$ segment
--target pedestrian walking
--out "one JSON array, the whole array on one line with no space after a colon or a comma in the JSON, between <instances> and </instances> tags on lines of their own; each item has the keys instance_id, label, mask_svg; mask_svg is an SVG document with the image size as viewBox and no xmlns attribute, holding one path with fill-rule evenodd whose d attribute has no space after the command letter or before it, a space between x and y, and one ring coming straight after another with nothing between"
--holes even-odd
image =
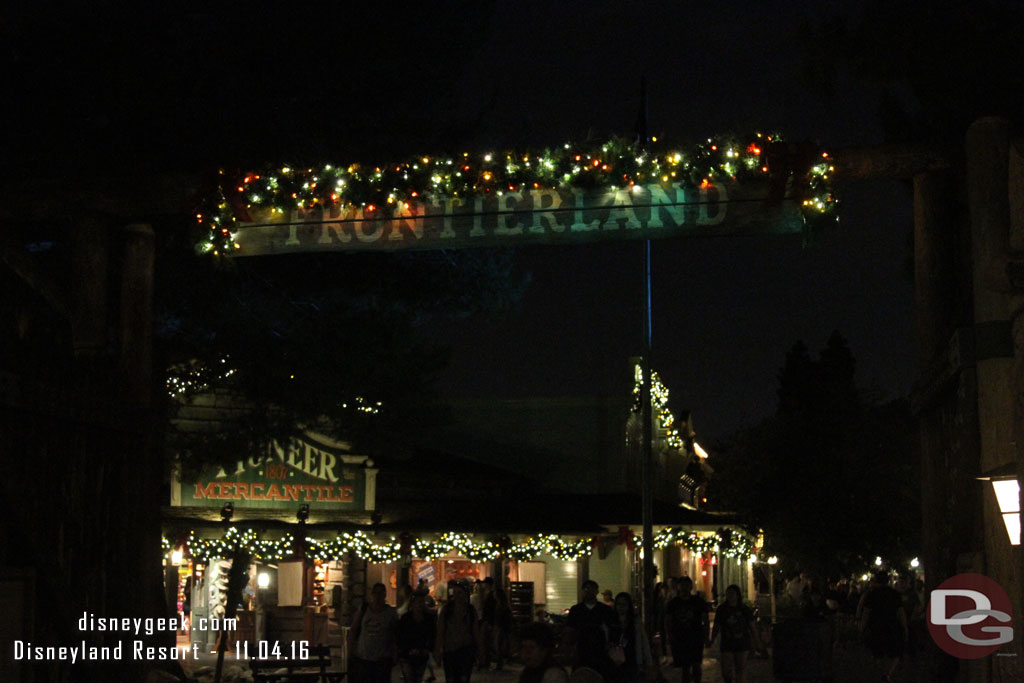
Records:
<instances>
[{"instance_id":1,"label":"pedestrian walking","mask_svg":"<svg viewBox=\"0 0 1024 683\"><path fill-rule=\"evenodd\" d=\"M490 577L486 577L480 585L480 628L484 651L484 657L480 668L488 669L491 661L494 647L494 640L496 628L497 610L497 602L494 592L494 580Z\"/></svg>"},{"instance_id":2,"label":"pedestrian walking","mask_svg":"<svg viewBox=\"0 0 1024 683\"><path fill-rule=\"evenodd\" d=\"M520 657L524 666L519 678L519 683L568 683L569 678L565 670L554 662L554 652L556 643L554 633L550 625L542 622L532 622L524 626L520 632Z\"/></svg>"},{"instance_id":3,"label":"pedestrian walking","mask_svg":"<svg viewBox=\"0 0 1024 683\"><path fill-rule=\"evenodd\" d=\"M348 650L350 658L348 667L350 683L390 683L390 678L396 655L396 637L398 617L395 608L386 604L386 587L380 582L372 587L369 602L358 611L353 620L349 633Z\"/></svg>"},{"instance_id":4,"label":"pedestrian walking","mask_svg":"<svg viewBox=\"0 0 1024 683\"><path fill-rule=\"evenodd\" d=\"M689 577L683 577L675 582L675 596L667 603L664 629L672 659L673 665L682 669L682 683L700 683L702 679L702 664L704 647L709 638L710 629L708 616L709 606L702 596L693 594L693 581Z\"/></svg>"},{"instance_id":5,"label":"pedestrian walking","mask_svg":"<svg viewBox=\"0 0 1024 683\"><path fill-rule=\"evenodd\" d=\"M574 649L573 670L570 680L579 683L595 682L598 676L603 683L625 683L622 678L618 667L609 654L609 647L605 644L601 627L593 623L584 623L578 632L578 638Z\"/></svg>"},{"instance_id":6,"label":"pedestrian walking","mask_svg":"<svg viewBox=\"0 0 1024 683\"><path fill-rule=\"evenodd\" d=\"M622 683L639 683L648 671L653 672L653 661L647 636L640 621L636 616L632 596L627 592L620 592L614 599L614 608L616 615L616 620L610 632L610 656L617 665Z\"/></svg>"},{"instance_id":7,"label":"pedestrian walking","mask_svg":"<svg viewBox=\"0 0 1024 683\"><path fill-rule=\"evenodd\" d=\"M908 636L908 625L900 594L889 585L889 577L886 571L877 572L871 585L861 598L856 617L860 621L865 644L882 669L882 676L885 681L891 681L903 653Z\"/></svg>"},{"instance_id":8,"label":"pedestrian walking","mask_svg":"<svg viewBox=\"0 0 1024 683\"><path fill-rule=\"evenodd\" d=\"M667 588L664 582L659 582L655 585L654 594L654 641L652 644L652 649L653 655L659 667L661 664L666 653L666 647L667 637L664 631L665 620L667 613Z\"/></svg>"},{"instance_id":9,"label":"pedestrian walking","mask_svg":"<svg viewBox=\"0 0 1024 683\"><path fill-rule=\"evenodd\" d=\"M446 683L469 683L475 661L483 661L483 651L477 614L470 602L468 588L463 582L453 582L448 589L449 600L441 609L438 616L435 658L443 663Z\"/></svg>"},{"instance_id":10,"label":"pedestrian walking","mask_svg":"<svg viewBox=\"0 0 1024 683\"><path fill-rule=\"evenodd\" d=\"M396 600L396 611L400 619L410 608L410 602L414 592L411 586L407 584L404 584L398 587L398 596Z\"/></svg>"},{"instance_id":11,"label":"pedestrian walking","mask_svg":"<svg viewBox=\"0 0 1024 683\"><path fill-rule=\"evenodd\" d=\"M581 601L570 608L566 622L570 635L576 647L576 655L574 659L577 665L594 669L604 665L609 645L608 640L609 633L616 621L614 610L598 600L598 584L592 580L587 580L581 585Z\"/></svg>"},{"instance_id":12,"label":"pedestrian walking","mask_svg":"<svg viewBox=\"0 0 1024 683\"><path fill-rule=\"evenodd\" d=\"M410 598L407 612L399 618L396 637L398 656L404 683L420 683L427 667L431 651L436 644L436 621L426 607L425 592L416 591Z\"/></svg>"},{"instance_id":13,"label":"pedestrian walking","mask_svg":"<svg viewBox=\"0 0 1024 683\"><path fill-rule=\"evenodd\" d=\"M513 614L507 594L501 587L496 587L494 591L495 603L495 618L493 650L495 656L496 670L503 670L504 660L508 658L509 645L509 639L513 626Z\"/></svg>"},{"instance_id":14,"label":"pedestrian walking","mask_svg":"<svg viewBox=\"0 0 1024 683\"><path fill-rule=\"evenodd\" d=\"M793 574L785 589L785 594L793 606L797 607L801 604L805 592L809 585L806 573L801 572Z\"/></svg>"},{"instance_id":15,"label":"pedestrian walking","mask_svg":"<svg viewBox=\"0 0 1024 683\"><path fill-rule=\"evenodd\" d=\"M727 683L746 683L747 659L755 644L760 651L761 646L752 609L743 603L740 587L734 584L727 587L724 602L716 610L712 633L707 645L711 646L716 638L721 634L720 647L720 657L723 679Z\"/></svg>"}]
</instances>

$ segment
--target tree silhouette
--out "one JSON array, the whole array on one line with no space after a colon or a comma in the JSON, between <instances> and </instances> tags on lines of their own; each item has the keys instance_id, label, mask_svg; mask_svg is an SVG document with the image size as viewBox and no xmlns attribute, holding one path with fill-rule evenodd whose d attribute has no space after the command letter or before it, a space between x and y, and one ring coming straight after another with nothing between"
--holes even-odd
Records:
<instances>
[{"instance_id":1,"label":"tree silhouette","mask_svg":"<svg viewBox=\"0 0 1024 683\"><path fill-rule=\"evenodd\" d=\"M878 555L896 560L916 555L920 523L919 496L919 457L914 420L905 399L876 404L868 403L855 385L855 360L843 336L834 332L817 358L812 358L805 344L797 341L787 354L779 376L779 405L775 416L737 435L725 446L717 462L715 488L722 506L738 512L765 529L768 554L776 554L789 565L828 575L857 570Z\"/></svg>"}]
</instances>

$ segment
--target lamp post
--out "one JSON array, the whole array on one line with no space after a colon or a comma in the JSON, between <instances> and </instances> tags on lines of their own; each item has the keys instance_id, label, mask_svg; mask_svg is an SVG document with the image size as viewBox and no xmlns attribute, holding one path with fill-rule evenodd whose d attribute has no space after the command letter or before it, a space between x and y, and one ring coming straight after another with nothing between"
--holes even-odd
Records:
<instances>
[{"instance_id":1,"label":"lamp post","mask_svg":"<svg viewBox=\"0 0 1024 683\"><path fill-rule=\"evenodd\" d=\"M776 610L776 599L774 587L775 583L775 566L778 562L777 556L772 556L767 559L766 563L769 565L769 583L770 611L771 623L775 624L777 619Z\"/></svg>"},{"instance_id":2,"label":"lamp post","mask_svg":"<svg viewBox=\"0 0 1024 683\"><path fill-rule=\"evenodd\" d=\"M983 481L989 481L992 485L1004 524L1011 544L1016 546L1021 544L1020 495L1020 486L1016 474L1016 463L1010 463L982 475L977 479Z\"/></svg>"},{"instance_id":3,"label":"lamp post","mask_svg":"<svg viewBox=\"0 0 1024 683\"><path fill-rule=\"evenodd\" d=\"M270 583L270 577L268 573L264 571L260 571L257 576L257 599L255 619L255 635L257 641L266 640L265 605L265 592Z\"/></svg>"}]
</instances>

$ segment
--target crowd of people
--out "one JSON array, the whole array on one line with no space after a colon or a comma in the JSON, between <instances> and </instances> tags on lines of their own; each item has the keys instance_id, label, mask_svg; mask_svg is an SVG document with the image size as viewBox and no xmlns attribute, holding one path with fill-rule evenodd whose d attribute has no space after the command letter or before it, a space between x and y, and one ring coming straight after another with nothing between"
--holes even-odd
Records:
<instances>
[{"instance_id":1,"label":"crowd of people","mask_svg":"<svg viewBox=\"0 0 1024 683\"><path fill-rule=\"evenodd\" d=\"M500 670L508 656L512 616L506 592L488 577L471 588L467 582L452 582L446 586L444 603L438 605L423 582L414 590L410 585L400 588L397 608L386 603L387 590L383 583L374 585L366 604L355 613L348 632L348 679L354 683L390 683L393 666L399 665L404 683L430 683L436 680L435 666L442 666L446 683L468 683L475 667L489 668L492 661Z\"/></svg>"},{"instance_id":2,"label":"crowd of people","mask_svg":"<svg viewBox=\"0 0 1024 683\"><path fill-rule=\"evenodd\" d=\"M928 640L926 618L928 598L923 580L909 572L893 576L887 571L878 571L873 575L866 575L863 581L845 580L820 581L803 574L793 574L781 592L783 610L789 615L822 621L830 627L826 630L829 640L826 644L829 649L859 640L876 661L883 681L890 681L904 656L913 656L923 651ZM847 634L839 634L845 627Z\"/></svg>"},{"instance_id":3,"label":"crowd of people","mask_svg":"<svg viewBox=\"0 0 1024 683\"><path fill-rule=\"evenodd\" d=\"M682 683L700 682L704 649L719 641L725 680L743 683L748 653L761 645L752 610L743 603L739 587L730 585L715 613L714 628L710 627L711 604L693 590L693 581L684 576L659 586L655 593L656 636L649 639L631 593L599 592L599 585L590 579L582 584L580 601L568 610L557 631L544 614L517 629L518 657L523 665L520 683L638 683L662 679L661 666L667 656L682 670ZM353 683L389 683L396 662L405 683L436 681L435 664L443 668L445 683L469 683L474 670L492 666L500 670L508 658L513 624L507 593L489 578L472 585L467 582L450 582L443 591L444 604L437 604L424 585L400 588L397 608L386 604L386 586L375 584L365 605L355 613L349 631L349 680Z\"/></svg>"},{"instance_id":4,"label":"crowd of people","mask_svg":"<svg viewBox=\"0 0 1024 683\"><path fill-rule=\"evenodd\" d=\"M745 604L739 586L729 585L717 607L696 590L690 577L678 577L655 587L653 638L649 638L630 593L599 592L599 584L589 579L581 585L581 598L555 626L544 613L515 629L518 657L524 666L519 683L639 683L663 680L662 664L670 662L681 671L681 683L700 683L705 652L717 642L723 679L728 683L746 683L750 653L766 652L770 632L760 629L753 609ZM349 680L353 683L390 683L393 665L399 665L403 683L430 683L438 678L434 666L442 667L445 683L467 683L478 668L502 668L510 655L513 627L512 611L505 591L490 578L475 583L451 582L443 590L444 602L438 605L423 583L415 590L408 586L400 588L397 608L386 604L386 586L375 584L366 605L356 612L349 631ZM827 648L835 647L835 618L859 624L862 641L879 662L884 680L890 680L901 657L924 646L926 598L922 581L901 576L892 587L887 572L878 572L869 582L841 581L820 582L797 573L779 590L781 612L788 616L828 625Z\"/></svg>"}]
</instances>

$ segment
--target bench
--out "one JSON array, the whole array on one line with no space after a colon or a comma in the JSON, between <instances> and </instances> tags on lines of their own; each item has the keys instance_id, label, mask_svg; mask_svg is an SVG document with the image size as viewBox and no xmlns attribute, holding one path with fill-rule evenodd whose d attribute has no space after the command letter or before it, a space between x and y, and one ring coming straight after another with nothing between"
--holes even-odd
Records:
<instances>
[{"instance_id":1,"label":"bench","mask_svg":"<svg viewBox=\"0 0 1024 683\"><path fill-rule=\"evenodd\" d=\"M309 649L308 658L302 659L283 658L279 659L253 659L249 662L254 678L254 683L276 683L280 681L297 682L302 681L324 683L341 683L346 674L341 671L327 670L331 665L331 655L329 646L314 646Z\"/></svg>"}]
</instances>

